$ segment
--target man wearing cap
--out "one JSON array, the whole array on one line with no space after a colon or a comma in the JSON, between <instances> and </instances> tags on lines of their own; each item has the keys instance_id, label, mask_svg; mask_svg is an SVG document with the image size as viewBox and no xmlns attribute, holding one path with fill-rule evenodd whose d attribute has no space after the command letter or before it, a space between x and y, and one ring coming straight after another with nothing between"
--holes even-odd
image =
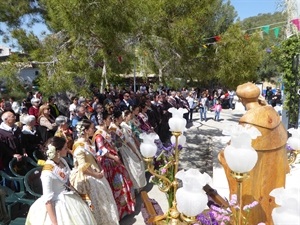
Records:
<instances>
[{"instance_id":1,"label":"man wearing cap","mask_svg":"<svg viewBox=\"0 0 300 225\"><path fill-rule=\"evenodd\" d=\"M245 107L247 111L240 119L239 122L242 125L251 125L255 127L260 131L262 135L252 141L252 147L258 152L258 160L255 166L250 172L250 178L243 180L242 197L244 205L257 201L260 204L250 210L249 219L248 224L257 224L261 222L264 222L269 225L273 224L271 214L276 205L273 198L268 195L273 189L285 186L285 177L289 170L285 146L287 139L287 132L283 125L279 116L272 106L266 105L264 106L260 105L258 99L260 95L260 90L255 84L248 82L237 87L236 93L242 103ZM219 159L225 170L228 181L229 182L230 194L237 193L237 182L230 174L230 170L224 158L224 151L222 150L219 155Z\"/></svg>"}]
</instances>

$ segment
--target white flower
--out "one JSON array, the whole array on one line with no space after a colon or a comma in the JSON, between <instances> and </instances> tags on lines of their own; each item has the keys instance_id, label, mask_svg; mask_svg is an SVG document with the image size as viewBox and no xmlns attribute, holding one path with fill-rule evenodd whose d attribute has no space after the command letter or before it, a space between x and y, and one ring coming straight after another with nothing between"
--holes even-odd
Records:
<instances>
[{"instance_id":1,"label":"white flower","mask_svg":"<svg viewBox=\"0 0 300 225\"><path fill-rule=\"evenodd\" d=\"M55 146L54 146L50 144L49 143L48 148L46 152L47 156L49 159L53 159L54 158L56 154L56 150Z\"/></svg>"},{"instance_id":2,"label":"white flower","mask_svg":"<svg viewBox=\"0 0 300 225\"><path fill-rule=\"evenodd\" d=\"M85 128L81 122L78 122L77 126L76 124L76 131L78 132L78 136L83 136L84 134L84 132Z\"/></svg>"}]
</instances>

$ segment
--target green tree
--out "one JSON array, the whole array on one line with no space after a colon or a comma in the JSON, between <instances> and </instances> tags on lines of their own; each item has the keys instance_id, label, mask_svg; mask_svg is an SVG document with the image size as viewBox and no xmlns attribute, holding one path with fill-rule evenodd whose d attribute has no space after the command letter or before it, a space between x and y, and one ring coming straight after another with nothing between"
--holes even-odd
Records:
<instances>
[{"instance_id":1,"label":"green tree","mask_svg":"<svg viewBox=\"0 0 300 225\"><path fill-rule=\"evenodd\" d=\"M219 42L216 47L216 56L215 58L217 67L216 70L216 75L222 85L226 86L230 88L234 88L238 85L245 82L249 81L256 82L258 79L257 69L261 62L262 52L260 46L260 36L257 34L252 34L251 36L245 35L238 24L233 24L222 36L222 41Z\"/></svg>"},{"instance_id":2,"label":"green tree","mask_svg":"<svg viewBox=\"0 0 300 225\"><path fill-rule=\"evenodd\" d=\"M263 80L274 82L272 81L277 80L280 75L278 66L273 58L271 53L275 47L279 45L285 39L286 33L285 35L286 17L286 13L278 12L272 14L271 13L265 14L260 14L254 17L250 17L245 19L241 22L241 26L243 30L250 34L257 32L261 32L262 39L261 40L261 47L262 51L266 51L266 54L263 54L263 58L258 70L258 73L260 80L265 81Z\"/></svg>"},{"instance_id":3,"label":"green tree","mask_svg":"<svg viewBox=\"0 0 300 225\"><path fill-rule=\"evenodd\" d=\"M158 2L154 0L143 2L136 0L130 0L125 2L115 0L107 2L101 1L94 2L87 0L68 0L64 1L52 0L42 0L35 4L36 14L41 17L53 33L41 41L31 33L27 33L16 24L12 33L27 54L28 61L34 62L40 66L42 72L38 82L45 92L77 91L79 82L81 93L88 93L90 84L99 85L101 79L117 80L118 74L132 73L134 65L137 62L137 69L149 73L159 74L166 82L175 78L182 78L186 80L206 82L208 84L217 79L227 81L228 72L234 67L225 58L227 53L221 49L229 49L233 61L233 56L240 54L240 49L234 47L235 43L230 37L231 33L223 38L228 28L234 21L237 15L229 1L215 0L211 1L183 0L163 0ZM254 81L254 66L258 67L256 60L251 60L256 64L250 64L245 60L244 64L240 62L239 68L243 67L241 78L250 78ZM24 16L32 10L32 5L22 14L15 14L15 18ZM239 76L231 76L230 85L238 83ZM220 34L222 38L221 42L217 42L215 38ZM30 5L31 1L22 0L22 4L26 2ZM248 49L253 56L255 50ZM12 8L6 7L6 9L15 10Z\"/></svg>"},{"instance_id":4,"label":"green tree","mask_svg":"<svg viewBox=\"0 0 300 225\"><path fill-rule=\"evenodd\" d=\"M154 18L153 26L150 30L151 33L144 32L142 43L142 47L149 50L148 55L151 60L149 65L156 74L166 82L175 78L184 78L184 80L205 80L213 78L214 65L213 67L214 50L209 49L203 49L202 45L208 41L206 37L213 37L225 31L234 20L236 16L234 9L230 4L231 1L225 2L219 0L209 1L180 1L166 0L160 2L159 9L157 9L157 14Z\"/></svg>"},{"instance_id":5,"label":"green tree","mask_svg":"<svg viewBox=\"0 0 300 225\"><path fill-rule=\"evenodd\" d=\"M299 103L300 97L297 92L300 88L300 73L299 69L300 57L300 40L296 35L282 42L280 46L275 49L273 55L279 65L280 71L283 77L284 89L285 99L284 106L287 110L287 112L289 119L289 123L296 127L298 126L298 119L299 107L300 107Z\"/></svg>"}]
</instances>

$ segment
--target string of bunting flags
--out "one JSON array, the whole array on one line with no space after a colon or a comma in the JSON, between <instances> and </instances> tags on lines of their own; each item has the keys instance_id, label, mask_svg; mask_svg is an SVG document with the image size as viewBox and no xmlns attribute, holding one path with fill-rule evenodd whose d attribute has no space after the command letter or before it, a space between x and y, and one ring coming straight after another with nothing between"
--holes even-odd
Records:
<instances>
[{"instance_id":1,"label":"string of bunting flags","mask_svg":"<svg viewBox=\"0 0 300 225\"><path fill-rule=\"evenodd\" d=\"M260 29L262 39L264 34L270 34L270 31L273 31L275 38L277 39L279 36L281 28L288 26L286 21L281 21L283 22L279 22L267 25L257 27L244 30L245 35L245 39L249 39L251 35L252 34L246 33L252 30L256 30ZM221 41L221 39L222 39L220 35L210 37L202 39L208 41L202 45L203 48L207 48L208 46L213 45ZM289 21L296 27L299 32L300 30L300 18L299 18ZM272 28L270 27L275 25L279 25L281 26L276 26Z\"/></svg>"},{"instance_id":2,"label":"string of bunting flags","mask_svg":"<svg viewBox=\"0 0 300 225\"><path fill-rule=\"evenodd\" d=\"M246 33L252 30L256 30L260 29L261 36L263 39L263 35L264 33L269 35L271 30L273 30L275 38L277 39L279 36L281 28L286 27L289 25L286 21L281 21L283 22L279 22L267 25L256 27L245 30L243 30L244 34L244 38L247 40L249 40L251 33ZM220 35L216 35L216 36L209 37L207 38L203 38L203 40L206 40L206 43L201 44L204 49L208 48L208 46L217 44L222 39ZM294 25L297 29L297 31L300 31L300 18L297 18L290 21L290 23ZM117 59L119 63L122 63L123 59L123 57L122 56L118 56ZM267 48L266 51L266 52L270 53L272 51L271 48ZM278 25L272 28L271 27L271 26L275 26L273 25Z\"/></svg>"}]
</instances>

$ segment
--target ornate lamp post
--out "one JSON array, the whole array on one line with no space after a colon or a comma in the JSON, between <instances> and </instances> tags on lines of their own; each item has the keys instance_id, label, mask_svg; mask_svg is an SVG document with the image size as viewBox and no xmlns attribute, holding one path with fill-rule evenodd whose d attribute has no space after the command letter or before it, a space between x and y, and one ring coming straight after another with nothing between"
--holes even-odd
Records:
<instances>
[{"instance_id":1,"label":"ornate lamp post","mask_svg":"<svg viewBox=\"0 0 300 225\"><path fill-rule=\"evenodd\" d=\"M242 225L242 194L241 196L242 190L242 184L243 180L249 176L249 172L252 170L256 163L258 158L257 152L255 150L251 145L252 139L254 139L261 135L259 131L255 127L247 126L237 125L235 129L231 130L231 143L225 148L224 153L225 159L231 171L231 175L234 177L237 182L237 195L239 203L238 218L238 225Z\"/></svg>"},{"instance_id":2,"label":"ornate lamp post","mask_svg":"<svg viewBox=\"0 0 300 225\"><path fill-rule=\"evenodd\" d=\"M181 212L185 213L187 217L188 216L195 216L202 212L203 208L201 207L194 208L194 213L188 213L188 209L185 208L190 206L186 204L181 205L178 211L177 204L176 194L178 187L178 183L177 178L183 180L184 190L180 191L182 193L189 193L187 192L195 193L196 188L189 188L194 186L192 186L187 183L191 182L195 182L195 175L199 175L198 173L192 172L186 172L187 174L186 176L184 171L178 173L179 157L179 151L178 146L179 144L183 145L185 141L185 137L182 134L184 130L186 125L186 121L183 117L183 114L187 112L187 110L182 108L178 109L174 108L170 108L169 110L172 114L172 118L169 119L169 123L170 129L173 135L172 142L175 142L174 153L174 157L163 167L168 168L173 168L173 176L170 180L165 174L163 175L158 173L154 168L153 164L152 164L154 156L156 152L156 145L154 144L155 134L141 134L140 138L144 140L143 141L140 147L144 159L147 164L147 168L149 172L161 181L161 185L158 186L161 191L166 193L167 192L172 191L174 198L170 207L168 211L165 215L160 218L160 221L156 221L156 224L170 224L174 225L181 224L185 224L192 221L192 219L188 219L180 216ZM205 200L205 205L207 202L207 198L199 198ZM192 173L194 176L187 176ZM199 188L202 189L205 184ZM192 178L194 180L187 181Z\"/></svg>"},{"instance_id":3,"label":"ornate lamp post","mask_svg":"<svg viewBox=\"0 0 300 225\"><path fill-rule=\"evenodd\" d=\"M196 216L205 209L208 199L206 192L202 189L205 185L211 182L211 178L208 174L204 173L204 174L200 173L197 169L190 169L186 171L182 170L177 173L175 177L178 179L182 180L183 186L177 190L176 194L177 204L177 208L180 213L181 219L183 221L191 222L191 223L196 221Z\"/></svg>"}]
</instances>

